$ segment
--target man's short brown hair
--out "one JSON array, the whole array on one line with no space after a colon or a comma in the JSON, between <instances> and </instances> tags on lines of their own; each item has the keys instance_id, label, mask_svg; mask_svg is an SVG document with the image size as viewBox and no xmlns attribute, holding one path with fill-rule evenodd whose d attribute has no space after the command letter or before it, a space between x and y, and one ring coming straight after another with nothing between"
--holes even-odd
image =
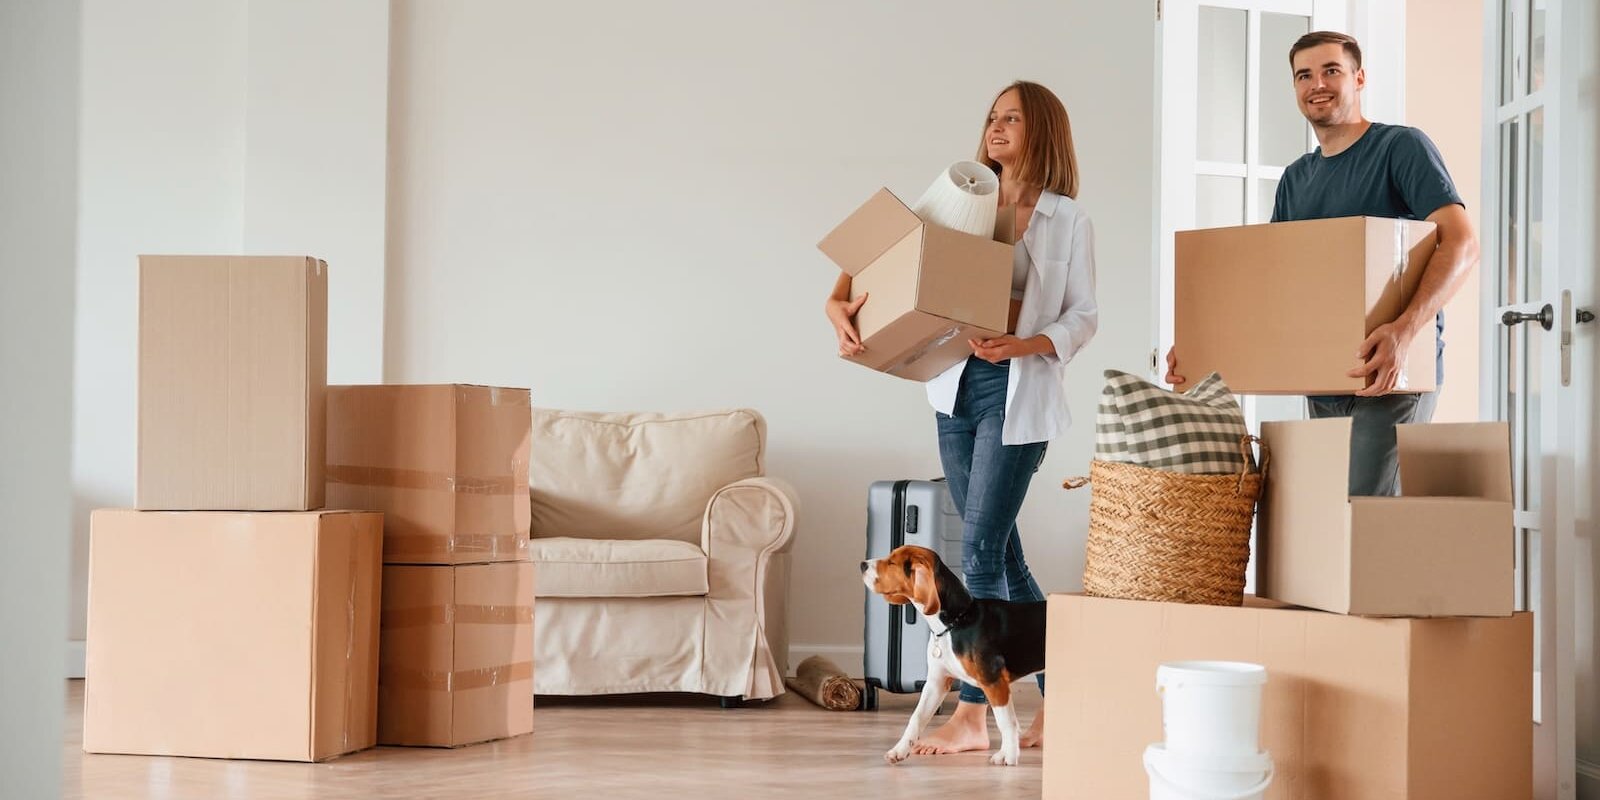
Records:
<instances>
[{"instance_id":1,"label":"man's short brown hair","mask_svg":"<svg viewBox=\"0 0 1600 800\"><path fill-rule=\"evenodd\" d=\"M1289 59L1292 68L1295 55L1300 51L1325 44L1338 44L1342 45L1344 52L1352 59L1355 69L1362 69L1362 56L1359 44L1355 38L1343 33L1328 31L1315 31L1306 34L1299 38L1292 46L1289 52Z\"/></svg>"}]
</instances>

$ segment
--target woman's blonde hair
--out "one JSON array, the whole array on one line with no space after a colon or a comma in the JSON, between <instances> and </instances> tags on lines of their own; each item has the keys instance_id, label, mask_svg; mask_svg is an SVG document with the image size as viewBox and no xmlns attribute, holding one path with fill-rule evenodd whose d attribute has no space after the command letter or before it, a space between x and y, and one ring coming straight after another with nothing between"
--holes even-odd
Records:
<instances>
[{"instance_id":1,"label":"woman's blonde hair","mask_svg":"<svg viewBox=\"0 0 1600 800\"><path fill-rule=\"evenodd\" d=\"M1063 196L1075 198L1079 187L1078 171L1069 118L1064 105L1054 93L1042 85L1028 81L1016 81L998 92L990 106L1008 91L1016 90L1019 96L1024 128L1023 152L1012 177L1025 185L1037 186ZM987 114L975 159L1000 173L1000 164L988 157L986 143L989 124Z\"/></svg>"}]
</instances>

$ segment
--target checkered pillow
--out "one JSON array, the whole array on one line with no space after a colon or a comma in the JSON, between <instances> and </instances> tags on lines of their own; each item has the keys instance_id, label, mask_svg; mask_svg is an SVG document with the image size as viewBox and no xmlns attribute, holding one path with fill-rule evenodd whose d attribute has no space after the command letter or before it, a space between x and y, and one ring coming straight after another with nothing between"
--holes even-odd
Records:
<instances>
[{"instance_id":1,"label":"checkered pillow","mask_svg":"<svg viewBox=\"0 0 1600 800\"><path fill-rule=\"evenodd\" d=\"M1132 463L1147 467L1189 474L1238 473L1246 456L1241 450L1240 441L1248 432L1241 407L1216 372L1212 373L1181 394L1166 390L1133 375L1109 369L1104 374L1107 380L1098 410L1096 458L1103 461Z\"/></svg>"}]
</instances>

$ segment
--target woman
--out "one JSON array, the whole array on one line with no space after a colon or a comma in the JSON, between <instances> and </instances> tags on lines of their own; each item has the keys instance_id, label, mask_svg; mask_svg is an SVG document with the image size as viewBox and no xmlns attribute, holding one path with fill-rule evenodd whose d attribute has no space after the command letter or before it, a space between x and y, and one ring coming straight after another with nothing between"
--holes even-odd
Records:
<instances>
[{"instance_id":1,"label":"woman","mask_svg":"<svg viewBox=\"0 0 1600 800\"><path fill-rule=\"evenodd\" d=\"M926 383L928 398L936 413L940 457L953 499L964 520L964 578L973 596L1026 602L1045 599L1024 561L1016 519L1032 476L1044 458L1047 444L1071 423L1061 390L1065 364L1093 337L1097 327L1092 226L1076 200L1078 177L1068 115L1060 100L1042 85L1018 81L1001 92L990 109L976 157L1000 175L1002 212L1014 207L1017 242L1014 256L1013 299L1022 299L1015 334L970 341L973 356ZM958 709L942 728L917 743L914 754L942 754L989 748L986 698L977 688L962 684ZM837 333L841 355L864 350L852 318L867 298L849 301L850 276L842 273L825 307ZM1025 748L1042 743L1042 710L1020 741Z\"/></svg>"}]
</instances>

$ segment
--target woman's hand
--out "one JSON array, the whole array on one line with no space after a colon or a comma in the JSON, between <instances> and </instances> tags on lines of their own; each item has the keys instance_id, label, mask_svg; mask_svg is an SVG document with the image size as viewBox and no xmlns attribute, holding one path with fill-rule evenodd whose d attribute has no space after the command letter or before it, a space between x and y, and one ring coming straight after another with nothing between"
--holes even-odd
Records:
<instances>
[{"instance_id":1,"label":"woman's hand","mask_svg":"<svg viewBox=\"0 0 1600 800\"><path fill-rule=\"evenodd\" d=\"M830 297L826 302L825 307L827 317L833 325L839 344L839 353L843 356L853 356L865 351L866 347L862 342L853 320L855 316L868 297L867 292L852 301Z\"/></svg>"},{"instance_id":2,"label":"woman's hand","mask_svg":"<svg viewBox=\"0 0 1600 800\"><path fill-rule=\"evenodd\" d=\"M995 363L1019 356L1041 354L1049 352L1054 349L1054 344L1048 337L1041 334L1025 339L1021 339L1013 335L1007 334L998 337L982 340L969 339L968 343L978 357L991 363Z\"/></svg>"}]
</instances>

